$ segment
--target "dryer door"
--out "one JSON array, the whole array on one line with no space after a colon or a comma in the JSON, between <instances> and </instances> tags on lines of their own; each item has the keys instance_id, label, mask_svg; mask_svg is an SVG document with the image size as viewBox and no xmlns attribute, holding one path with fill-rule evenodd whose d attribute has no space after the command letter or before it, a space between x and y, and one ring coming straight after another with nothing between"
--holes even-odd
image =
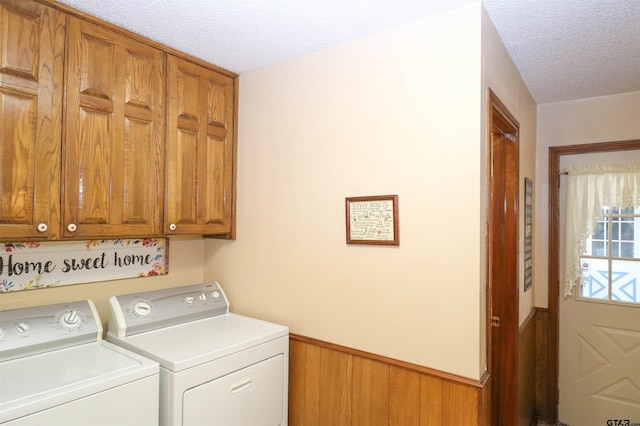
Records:
<instances>
[{"instance_id":1,"label":"dryer door","mask_svg":"<svg viewBox=\"0 0 640 426\"><path fill-rule=\"evenodd\" d=\"M286 424L285 420L288 413L284 413L284 369L284 355L280 354L273 357L188 390L183 395L183 426L200 426L204 424L234 426L276 426Z\"/></svg>"}]
</instances>

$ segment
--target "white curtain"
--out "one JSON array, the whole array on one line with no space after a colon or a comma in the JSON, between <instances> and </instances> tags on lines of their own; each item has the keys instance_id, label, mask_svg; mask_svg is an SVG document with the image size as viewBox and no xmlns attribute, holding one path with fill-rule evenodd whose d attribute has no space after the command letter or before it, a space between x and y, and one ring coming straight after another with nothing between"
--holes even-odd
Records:
<instances>
[{"instance_id":1,"label":"white curtain","mask_svg":"<svg viewBox=\"0 0 640 426\"><path fill-rule=\"evenodd\" d=\"M593 234L598 221L602 216L602 207L631 207L640 206L640 163L589 165L566 168L568 179L566 211L565 256L565 282L564 293L565 297L572 295L573 288L580 282L582 273L580 263L580 258L585 252L587 238Z\"/></svg>"}]
</instances>

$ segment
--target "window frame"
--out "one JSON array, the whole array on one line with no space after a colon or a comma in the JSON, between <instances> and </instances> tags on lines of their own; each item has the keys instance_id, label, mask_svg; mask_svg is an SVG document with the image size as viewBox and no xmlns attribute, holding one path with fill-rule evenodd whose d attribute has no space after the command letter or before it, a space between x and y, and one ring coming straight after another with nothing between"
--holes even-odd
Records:
<instances>
[{"instance_id":1,"label":"window frame","mask_svg":"<svg viewBox=\"0 0 640 426\"><path fill-rule=\"evenodd\" d=\"M631 306L640 308L640 295L636 294L636 301L623 301L614 299L614 277L615 271L614 266L615 262L637 262L639 271L637 277L640 282L640 206L630 208L616 207L610 208L605 205L602 209L603 214L598 220L596 228L586 241L587 252L580 257L580 265L587 265L583 260L592 259L607 262L607 298L591 297L583 295L585 285L584 281L584 272L578 290L575 294L576 300L582 301L611 304L621 306ZM621 252L622 242L634 242L634 257L623 257ZM622 239L622 223L633 223L633 240ZM593 243L603 242L603 255L594 255ZM594 238L597 228L602 224L603 238ZM613 244L618 246L617 256L614 253ZM628 209L633 209L633 213L623 212ZM626 221L622 219L631 217L633 221ZM589 279L595 275L589 271ZM614 227L617 223L617 232L614 232Z\"/></svg>"}]
</instances>

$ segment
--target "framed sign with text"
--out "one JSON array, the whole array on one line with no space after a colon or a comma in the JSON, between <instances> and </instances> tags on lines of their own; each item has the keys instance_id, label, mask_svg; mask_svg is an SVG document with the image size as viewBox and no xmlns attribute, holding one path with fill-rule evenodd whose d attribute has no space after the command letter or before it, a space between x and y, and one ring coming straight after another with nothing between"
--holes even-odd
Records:
<instances>
[{"instance_id":1,"label":"framed sign with text","mask_svg":"<svg viewBox=\"0 0 640 426\"><path fill-rule=\"evenodd\" d=\"M532 284L532 267L533 263L532 252L533 239L532 228L533 224L532 220L533 216L533 182L531 179L525 178L524 184L525 198L524 227L524 290L525 292L531 288Z\"/></svg>"},{"instance_id":2,"label":"framed sign with text","mask_svg":"<svg viewBox=\"0 0 640 426\"><path fill-rule=\"evenodd\" d=\"M347 244L357 244L386 245L399 246L399 240L398 195L385 195L379 196L346 197L346 240Z\"/></svg>"},{"instance_id":3,"label":"framed sign with text","mask_svg":"<svg viewBox=\"0 0 640 426\"><path fill-rule=\"evenodd\" d=\"M0 243L0 293L60 286L82 283L161 275L168 274L168 262L169 240L165 238L144 238L142 239L127 239L45 242L22 242Z\"/></svg>"}]
</instances>

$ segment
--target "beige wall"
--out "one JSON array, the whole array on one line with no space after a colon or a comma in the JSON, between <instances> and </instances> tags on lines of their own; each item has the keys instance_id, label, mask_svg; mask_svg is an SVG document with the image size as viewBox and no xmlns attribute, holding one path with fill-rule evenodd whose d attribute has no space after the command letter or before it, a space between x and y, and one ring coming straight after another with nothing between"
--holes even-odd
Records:
<instances>
[{"instance_id":1,"label":"beige wall","mask_svg":"<svg viewBox=\"0 0 640 426\"><path fill-rule=\"evenodd\" d=\"M536 252L535 274L543 285L537 286L535 306L548 307L548 196L549 192L548 175L548 149L552 146L556 146L640 139L640 91L618 95L539 105L537 130L538 138L536 154L537 159L535 192L541 196L536 197Z\"/></svg>"},{"instance_id":2,"label":"beige wall","mask_svg":"<svg viewBox=\"0 0 640 426\"><path fill-rule=\"evenodd\" d=\"M529 178L535 182L536 160L536 104L512 61L487 13L483 7L482 16L482 53L483 87L489 87L504 104L519 124L519 258L518 284L519 292L519 316L521 325L534 307L534 297L537 287L537 278L534 272L532 288L524 292L524 239L524 178ZM483 107L483 124L486 123L486 109ZM485 166L483 179L487 180L486 173L488 169ZM485 150L487 145L485 137ZM534 220L534 230L536 225Z\"/></svg>"},{"instance_id":3,"label":"beige wall","mask_svg":"<svg viewBox=\"0 0 640 426\"><path fill-rule=\"evenodd\" d=\"M188 284L202 282L203 278L203 238L171 237L169 244L169 273L161 276L148 277L70 285L50 288L18 291L0 294L0 309L5 310L79 300L90 299L95 303L99 315L102 321L105 333L108 320L108 300L111 296Z\"/></svg>"},{"instance_id":4,"label":"beige wall","mask_svg":"<svg viewBox=\"0 0 640 426\"><path fill-rule=\"evenodd\" d=\"M236 312L286 324L292 332L478 379L484 370L484 200L481 191L486 179L483 115L485 97L481 81L480 2L431 18L245 74L240 77L237 241L206 241L205 277L221 281ZM353 246L345 244L345 196L399 194L400 247ZM513 65L506 72L510 80L501 81L502 51L493 53L500 58L485 78L499 87L508 105L526 116L527 140L536 127L529 124L530 100L519 93L511 97Z\"/></svg>"}]
</instances>

